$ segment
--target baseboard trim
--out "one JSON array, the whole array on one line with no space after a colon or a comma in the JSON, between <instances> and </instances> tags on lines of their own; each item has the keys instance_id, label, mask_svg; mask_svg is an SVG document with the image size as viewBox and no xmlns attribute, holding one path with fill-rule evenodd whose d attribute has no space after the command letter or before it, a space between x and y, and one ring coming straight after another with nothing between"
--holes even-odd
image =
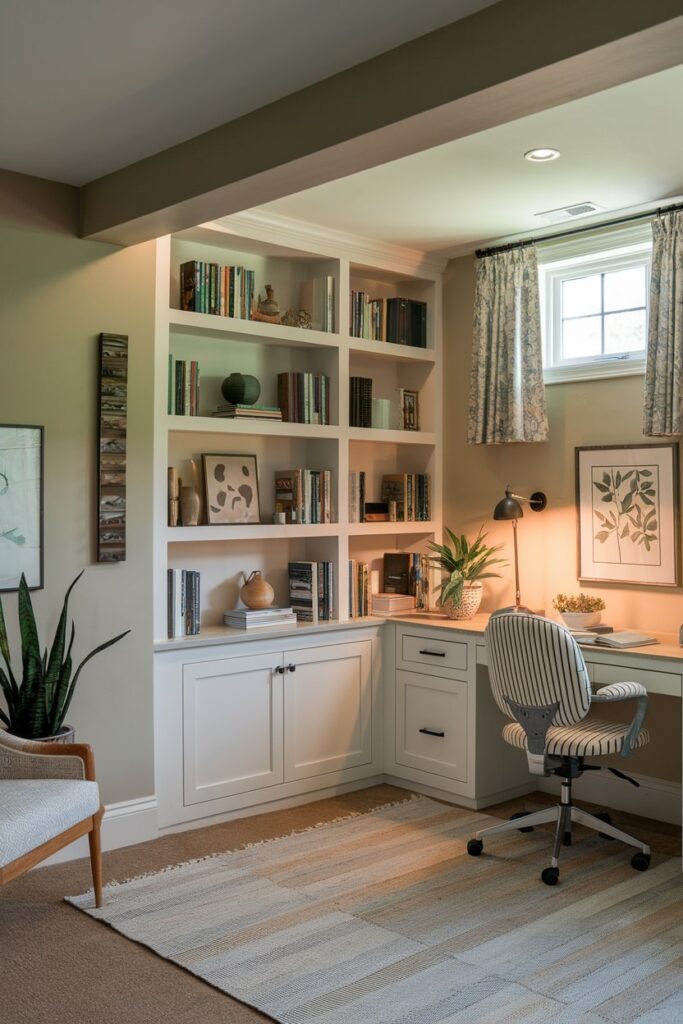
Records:
<instances>
[{"instance_id":1,"label":"baseboard trim","mask_svg":"<svg viewBox=\"0 0 683 1024\"><path fill-rule=\"evenodd\" d=\"M157 823L157 797L150 796L106 805L102 825L102 846L104 851L112 850L154 839L159 835ZM89 856L88 837L84 837L64 848L42 863L40 867L49 866Z\"/></svg>"},{"instance_id":2,"label":"baseboard trim","mask_svg":"<svg viewBox=\"0 0 683 1024\"><path fill-rule=\"evenodd\" d=\"M632 777L641 785L637 788L611 774L606 769L599 773L587 772L572 783L573 793L576 798L603 805L607 807L625 811L644 817L677 825L681 824L681 808L682 793L681 784L655 778L633 774ZM560 789L560 780L556 777L540 778L535 788L544 792L559 795Z\"/></svg>"},{"instance_id":3,"label":"baseboard trim","mask_svg":"<svg viewBox=\"0 0 683 1024\"><path fill-rule=\"evenodd\" d=\"M477 799L464 796L445 789L427 785L421 782L416 782L390 774L385 774L384 783L413 791L429 797L471 810L480 810L493 805L527 795L538 788L533 782L514 787Z\"/></svg>"}]
</instances>

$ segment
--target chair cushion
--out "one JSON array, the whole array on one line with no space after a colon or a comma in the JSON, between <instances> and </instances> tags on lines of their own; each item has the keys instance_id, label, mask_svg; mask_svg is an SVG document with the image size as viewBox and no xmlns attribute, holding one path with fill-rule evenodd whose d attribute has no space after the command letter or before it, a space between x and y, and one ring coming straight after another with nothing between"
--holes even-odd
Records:
<instances>
[{"instance_id":1,"label":"chair cushion","mask_svg":"<svg viewBox=\"0 0 683 1024\"><path fill-rule=\"evenodd\" d=\"M618 753L622 750L624 740L630 729L630 724L595 720L591 721L584 720L571 726L552 727L547 731L546 748L548 754L559 756L594 756ZM503 728L503 737L506 742L521 749L527 749L526 734L522 726L516 722L511 722ZM645 729L641 729L633 745L634 749L643 746L649 742L649 732Z\"/></svg>"},{"instance_id":2,"label":"chair cushion","mask_svg":"<svg viewBox=\"0 0 683 1024\"><path fill-rule=\"evenodd\" d=\"M17 780L0 780L0 868L5 866L97 812L101 804L97 782L54 779L21 779Z\"/></svg>"}]
</instances>

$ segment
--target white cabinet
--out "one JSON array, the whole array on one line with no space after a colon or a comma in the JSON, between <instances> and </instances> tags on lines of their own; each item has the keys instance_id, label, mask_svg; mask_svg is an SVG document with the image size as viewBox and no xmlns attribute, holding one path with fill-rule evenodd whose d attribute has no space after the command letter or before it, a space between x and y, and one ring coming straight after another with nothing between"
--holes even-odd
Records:
<instances>
[{"instance_id":1,"label":"white cabinet","mask_svg":"<svg viewBox=\"0 0 683 1024\"><path fill-rule=\"evenodd\" d=\"M396 760L400 764L462 782L467 782L468 772L468 686L467 682L454 679L440 678L399 670L396 674Z\"/></svg>"},{"instance_id":2,"label":"white cabinet","mask_svg":"<svg viewBox=\"0 0 683 1024\"><path fill-rule=\"evenodd\" d=\"M183 696L184 804L192 804L275 785L283 781L283 738L282 734L283 692L282 658L270 653L242 658L230 658L183 665Z\"/></svg>"},{"instance_id":3,"label":"white cabinet","mask_svg":"<svg viewBox=\"0 0 683 1024\"><path fill-rule=\"evenodd\" d=\"M298 780L368 764L372 761L372 645L370 640L289 652L285 657L284 737L285 781Z\"/></svg>"}]
</instances>

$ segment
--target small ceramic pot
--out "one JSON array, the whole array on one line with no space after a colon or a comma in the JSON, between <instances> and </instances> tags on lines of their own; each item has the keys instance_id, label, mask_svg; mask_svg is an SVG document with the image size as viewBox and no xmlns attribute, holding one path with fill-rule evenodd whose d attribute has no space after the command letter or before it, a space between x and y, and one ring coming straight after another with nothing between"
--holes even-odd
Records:
<instances>
[{"instance_id":1,"label":"small ceramic pot","mask_svg":"<svg viewBox=\"0 0 683 1024\"><path fill-rule=\"evenodd\" d=\"M258 400L261 390L259 381L255 376L248 374L232 373L221 382L221 393L226 401L234 405L242 404L247 405L253 405Z\"/></svg>"},{"instance_id":2,"label":"small ceramic pot","mask_svg":"<svg viewBox=\"0 0 683 1024\"><path fill-rule=\"evenodd\" d=\"M479 581L468 581L464 583L460 600L455 603L451 598L441 605L448 617L455 620L464 620L472 618L477 612L480 606L483 595L483 584Z\"/></svg>"},{"instance_id":3,"label":"small ceramic pot","mask_svg":"<svg viewBox=\"0 0 683 1024\"><path fill-rule=\"evenodd\" d=\"M274 599L274 591L271 585L265 580L260 571L255 570L247 578L246 574L242 573L245 583L241 589L240 594L240 598L247 608L256 610L270 607Z\"/></svg>"},{"instance_id":4,"label":"small ceramic pot","mask_svg":"<svg viewBox=\"0 0 683 1024\"><path fill-rule=\"evenodd\" d=\"M561 617L568 628L578 630L585 630L597 625L601 619L601 612L598 611L584 613L576 612L561 612Z\"/></svg>"},{"instance_id":5,"label":"small ceramic pot","mask_svg":"<svg viewBox=\"0 0 683 1024\"><path fill-rule=\"evenodd\" d=\"M34 738L31 742L70 744L75 742L75 728L68 725L63 725L55 734L48 736Z\"/></svg>"},{"instance_id":6,"label":"small ceramic pot","mask_svg":"<svg viewBox=\"0 0 683 1024\"><path fill-rule=\"evenodd\" d=\"M182 486L180 489L180 512L181 522L183 526L197 526L199 521L200 505L200 497L194 487L188 486Z\"/></svg>"}]
</instances>

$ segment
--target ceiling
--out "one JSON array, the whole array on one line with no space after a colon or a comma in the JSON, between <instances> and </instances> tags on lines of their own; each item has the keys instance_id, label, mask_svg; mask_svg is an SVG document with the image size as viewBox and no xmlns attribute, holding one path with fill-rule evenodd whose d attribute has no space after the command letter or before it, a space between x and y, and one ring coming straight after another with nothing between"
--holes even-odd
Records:
<instances>
[{"instance_id":1,"label":"ceiling","mask_svg":"<svg viewBox=\"0 0 683 1024\"><path fill-rule=\"evenodd\" d=\"M56 0L2 0L2 31L0 35L0 167L78 186L192 137L487 6L495 0L319 0L142 0Z\"/></svg>"},{"instance_id":2,"label":"ceiling","mask_svg":"<svg viewBox=\"0 0 683 1024\"><path fill-rule=\"evenodd\" d=\"M683 65L348 177L271 203L260 210L376 239L452 256L474 249L478 243L540 229L553 230L534 214L589 200L609 210L619 210L683 194L683 132L679 131ZM533 164L523 159L523 152L538 146L559 148L562 158L547 164Z\"/></svg>"}]
</instances>

